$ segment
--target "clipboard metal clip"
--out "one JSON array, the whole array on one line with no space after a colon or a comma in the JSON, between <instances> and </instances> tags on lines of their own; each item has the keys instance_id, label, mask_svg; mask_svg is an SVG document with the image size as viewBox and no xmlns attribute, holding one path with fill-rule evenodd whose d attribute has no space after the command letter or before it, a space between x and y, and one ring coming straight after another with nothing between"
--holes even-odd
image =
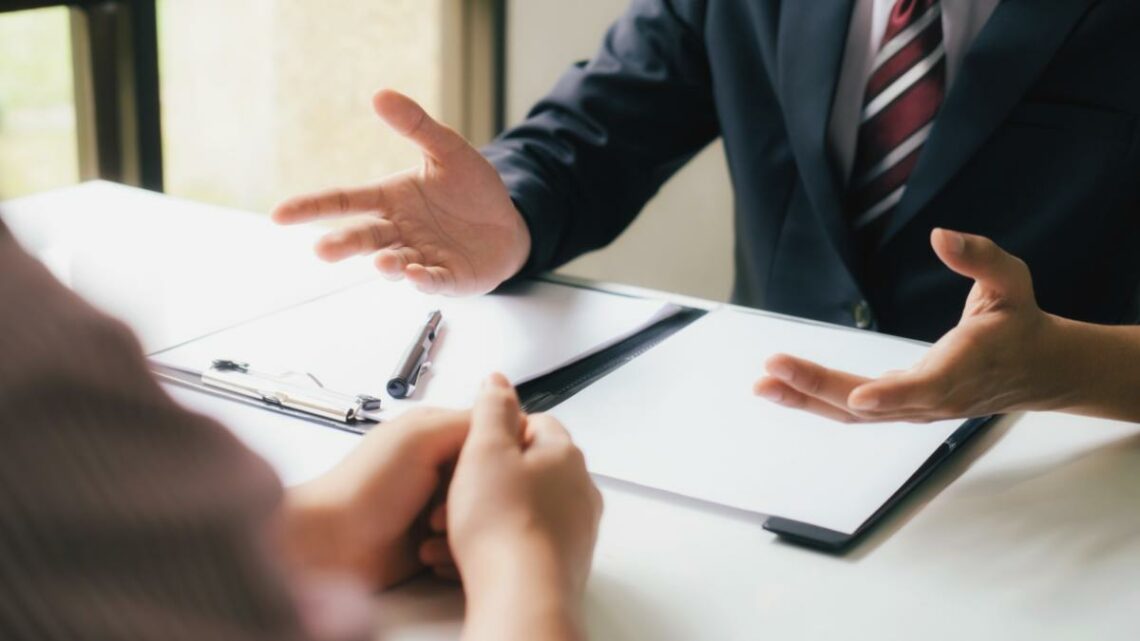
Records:
<instances>
[{"instance_id":1,"label":"clipboard metal clip","mask_svg":"<svg viewBox=\"0 0 1140 641\"><path fill-rule=\"evenodd\" d=\"M204 386L258 400L266 404L349 424L365 421L376 422L369 415L380 410L381 399L368 395L351 395L329 390L312 374L302 374L316 386L296 382L290 379L295 373L276 375L254 371L248 364L230 360L215 360L209 369L201 373L201 382Z\"/></svg>"}]
</instances>

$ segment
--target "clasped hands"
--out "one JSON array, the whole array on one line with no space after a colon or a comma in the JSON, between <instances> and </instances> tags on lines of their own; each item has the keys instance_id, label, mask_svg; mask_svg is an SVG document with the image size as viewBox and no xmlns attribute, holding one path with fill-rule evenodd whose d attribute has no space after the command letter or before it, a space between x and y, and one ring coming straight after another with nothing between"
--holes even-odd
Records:
<instances>
[{"instance_id":1,"label":"clasped hands","mask_svg":"<svg viewBox=\"0 0 1140 641\"><path fill-rule=\"evenodd\" d=\"M431 567L440 577L461 578L470 598L475 594L481 602L545 596L551 600L571 602L581 596L589 569L602 505L601 496L587 473L583 457L559 422L545 415L523 415L516 392L501 375L493 375L484 385L472 411L412 410L370 432L350 455L327 474L288 491L283 512L285 556L300 573L349 575L378 590L395 585Z\"/></svg>"}]
</instances>

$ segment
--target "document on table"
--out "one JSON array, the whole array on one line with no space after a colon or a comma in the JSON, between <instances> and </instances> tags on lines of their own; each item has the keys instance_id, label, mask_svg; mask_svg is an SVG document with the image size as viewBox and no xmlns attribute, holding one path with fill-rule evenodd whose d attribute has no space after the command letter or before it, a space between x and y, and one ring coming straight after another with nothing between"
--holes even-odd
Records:
<instances>
[{"instance_id":1,"label":"document on table","mask_svg":"<svg viewBox=\"0 0 1140 641\"><path fill-rule=\"evenodd\" d=\"M483 379L492 372L501 372L516 384L541 376L599 351L681 310L675 305L543 282L522 282L489 296L470 298L431 297L415 292L408 284L376 280L220 332L151 356L154 362L202 372L217 358L245 362L261 372L304 372L314 374L327 389L350 394L369 394L383 399L385 417L414 405L469 407ZM384 389L396 365L423 326L430 310L440 309L444 319L430 355L431 363L410 400L395 400Z\"/></svg>"},{"instance_id":2,"label":"document on table","mask_svg":"<svg viewBox=\"0 0 1140 641\"><path fill-rule=\"evenodd\" d=\"M333 265L322 262L311 249L319 230L305 226L283 227L272 224L265 216L186 201L155 193L106 182L93 182L5 202L0 213L15 236L28 251L41 259L61 282L102 310L129 323L148 353L157 352L274 310L283 309L345 287L362 283L377 277L370 261L346 261Z\"/></svg>"},{"instance_id":3,"label":"document on table","mask_svg":"<svg viewBox=\"0 0 1140 641\"><path fill-rule=\"evenodd\" d=\"M895 423L856 425L841 424L782 407L753 395L752 384L764 374L764 361L776 352L793 354L831 367L867 376L911 366L926 351L924 345L871 333L782 319L724 308L708 314L625 366L553 409L552 413L563 421L586 456L593 473L745 510L799 521L851 534L883 505L959 426L958 420L924 425Z\"/></svg>"}]
</instances>

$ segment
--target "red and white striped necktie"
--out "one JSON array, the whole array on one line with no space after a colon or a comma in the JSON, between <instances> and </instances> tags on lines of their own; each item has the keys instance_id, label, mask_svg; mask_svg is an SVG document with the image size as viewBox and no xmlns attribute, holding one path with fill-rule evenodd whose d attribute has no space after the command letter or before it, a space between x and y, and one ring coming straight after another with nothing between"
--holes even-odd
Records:
<instances>
[{"instance_id":1,"label":"red and white striped necktie","mask_svg":"<svg viewBox=\"0 0 1140 641\"><path fill-rule=\"evenodd\" d=\"M914 169L945 95L946 81L946 58L943 37L941 4L938 0L897 0L891 12L881 46L874 59L864 97L854 164L848 191L848 210L853 225L861 239L878 238L904 193L907 181Z\"/></svg>"}]
</instances>

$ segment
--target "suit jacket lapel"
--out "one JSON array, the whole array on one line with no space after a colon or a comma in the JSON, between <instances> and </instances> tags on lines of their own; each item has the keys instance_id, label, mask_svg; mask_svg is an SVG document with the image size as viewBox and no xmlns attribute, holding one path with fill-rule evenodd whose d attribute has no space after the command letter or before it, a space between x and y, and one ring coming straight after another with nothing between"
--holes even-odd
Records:
<instances>
[{"instance_id":1,"label":"suit jacket lapel","mask_svg":"<svg viewBox=\"0 0 1140 641\"><path fill-rule=\"evenodd\" d=\"M1001 123L1044 69L1077 22L1096 0L1004 0L998 7L964 58L903 197L880 241L881 247L939 193Z\"/></svg>"},{"instance_id":2,"label":"suit jacket lapel","mask_svg":"<svg viewBox=\"0 0 1140 641\"><path fill-rule=\"evenodd\" d=\"M839 179L830 160L827 144L827 132L849 26L854 0L788 0L783 3L779 26L777 57L777 82L790 142L809 199L820 216L836 248L849 268L853 267L854 250L849 228L844 219Z\"/></svg>"}]
</instances>

